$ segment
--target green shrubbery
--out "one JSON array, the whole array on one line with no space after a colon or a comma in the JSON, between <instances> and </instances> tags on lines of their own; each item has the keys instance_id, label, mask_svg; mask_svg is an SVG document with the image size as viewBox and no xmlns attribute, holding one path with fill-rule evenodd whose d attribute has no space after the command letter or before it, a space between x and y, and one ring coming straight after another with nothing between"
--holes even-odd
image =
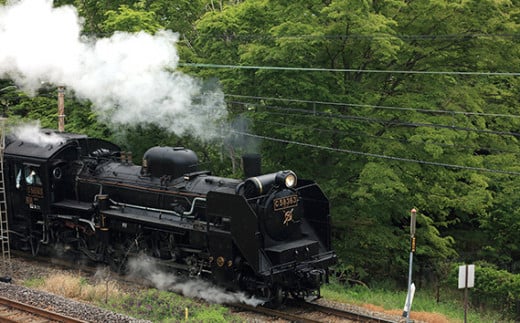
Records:
<instances>
[{"instance_id":1,"label":"green shrubbery","mask_svg":"<svg viewBox=\"0 0 520 323\"><path fill-rule=\"evenodd\" d=\"M504 317L511 318L516 320L520 319L520 275L511 273L505 270L498 269L495 265L484 262L480 262L475 265L475 282L474 287L469 290L469 297L472 307L484 310L495 311L503 313ZM449 279L452 286L457 286L456 281L458 278L458 265L453 268Z\"/></svg>"},{"instance_id":2,"label":"green shrubbery","mask_svg":"<svg viewBox=\"0 0 520 323\"><path fill-rule=\"evenodd\" d=\"M401 316L407 292L406 288L400 288L395 286L390 282L374 284L370 286L364 285L352 285L338 283L333 278L333 282L322 289L322 295L329 300L344 302L395 315ZM438 302L435 290L427 286L417 286L412 307L411 316L413 320L428 322L461 322L464 315L463 293L456 289L458 272L454 270L443 288L441 290L442 297ZM514 322L518 321L511 318L511 314L497 311L489 306L477 306L471 305L467 313L467 322ZM475 290L471 289L470 295L474 294Z\"/></svg>"}]
</instances>

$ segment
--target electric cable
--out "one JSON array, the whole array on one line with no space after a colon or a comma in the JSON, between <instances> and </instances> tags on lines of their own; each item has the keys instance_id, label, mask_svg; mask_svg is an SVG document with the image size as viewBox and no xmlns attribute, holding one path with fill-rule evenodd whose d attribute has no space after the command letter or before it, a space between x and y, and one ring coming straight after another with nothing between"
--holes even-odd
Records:
<instances>
[{"instance_id":1,"label":"electric cable","mask_svg":"<svg viewBox=\"0 0 520 323\"><path fill-rule=\"evenodd\" d=\"M293 71L306 72L342 72L365 73L401 74L415 74L438 75L461 75L484 76L520 76L520 72L482 72L460 71L428 71L406 70L388 70L366 69L327 68L298 67L278 66L246 65L215 64L204 63L178 63L178 66L208 68L231 69L245 69L268 70Z\"/></svg>"},{"instance_id":2,"label":"electric cable","mask_svg":"<svg viewBox=\"0 0 520 323\"><path fill-rule=\"evenodd\" d=\"M289 140L252 134L246 132L233 130L230 132L242 135L260 139L297 145L319 149L324 150L360 155L365 157L369 157L392 160L396 161L414 163L426 165L446 167L447 168L476 171L512 175L520 175L520 172L513 171L509 171L476 167L465 166L445 163L427 161L407 158L391 156L380 154L367 153L346 149L334 148L305 143Z\"/></svg>"},{"instance_id":3,"label":"electric cable","mask_svg":"<svg viewBox=\"0 0 520 323\"><path fill-rule=\"evenodd\" d=\"M280 98L256 96L249 96L230 94L226 94L223 96L260 100L269 100L286 102L290 102L322 105L351 107L368 108L388 110L409 111L413 112L446 114L476 116L488 116L495 117L516 118L520 118L520 115L505 114L474 112L457 111L449 110L427 109L423 109L411 108L388 106L365 104L343 103L339 102L319 101L295 99Z\"/></svg>"},{"instance_id":4,"label":"electric cable","mask_svg":"<svg viewBox=\"0 0 520 323\"><path fill-rule=\"evenodd\" d=\"M379 141L396 142L400 144L416 146L429 144L439 146L445 148L451 148L460 151L471 149L473 153L475 149L481 150L492 151L499 153L505 153L517 155L520 155L520 151L515 151L498 149L494 147L484 147L480 146L476 147L471 147L467 145L455 144L451 144L439 142L421 142L411 141L405 138L390 138L382 136L378 136L365 133L346 131L335 129L328 129L312 127L313 128L299 124L289 124L281 122L277 122L261 120L256 120L255 123L257 123L282 127L291 127L299 129L304 129L308 131L314 132L329 133L339 135L343 135L346 137L357 137L374 139Z\"/></svg>"},{"instance_id":5,"label":"electric cable","mask_svg":"<svg viewBox=\"0 0 520 323\"><path fill-rule=\"evenodd\" d=\"M420 127L425 127L456 130L469 132L493 134L494 135L520 137L520 133L505 131L501 131L482 129L478 129L453 125L449 125L429 123L407 122L391 120L387 120L376 118L350 115L334 114L327 112L312 111L303 109L279 107L273 106L261 105L261 107L268 109L275 109L290 112L304 113L298 117L314 118L319 117L335 119L351 120L361 122L382 124L386 126ZM273 115L287 116L288 114L284 113L280 113L269 111L264 112ZM234 101L230 103L240 104L239 103L252 105L253 104Z\"/></svg>"}]
</instances>

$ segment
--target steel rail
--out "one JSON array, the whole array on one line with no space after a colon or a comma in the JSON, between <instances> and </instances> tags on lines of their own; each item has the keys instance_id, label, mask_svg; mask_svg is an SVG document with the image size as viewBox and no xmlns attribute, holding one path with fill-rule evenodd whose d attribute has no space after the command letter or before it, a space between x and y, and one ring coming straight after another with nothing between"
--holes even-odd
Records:
<instances>
[{"instance_id":1,"label":"steel rail","mask_svg":"<svg viewBox=\"0 0 520 323\"><path fill-rule=\"evenodd\" d=\"M0 296L0 304L20 311L24 312L53 321L67 323L87 323L86 321L77 319L71 317L39 308ZM0 321L7 320L9 319L2 317ZM16 320L12 322L17 322Z\"/></svg>"},{"instance_id":2,"label":"steel rail","mask_svg":"<svg viewBox=\"0 0 520 323\"><path fill-rule=\"evenodd\" d=\"M316 311L327 314L351 320L358 322L383 323L392 323L399 322L396 320L392 320L379 317L372 315L341 309L326 306L311 302L303 301L288 300L287 304L292 306L296 306L310 310Z\"/></svg>"},{"instance_id":3,"label":"steel rail","mask_svg":"<svg viewBox=\"0 0 520 323\"><path fill-rule=\"evenodd\" d=\"M291 322L306 323L322 323L322 321L315 320L292 314L282 311L268 308L260 306L256 307L244 304L238 303L232 304L226 304L229 306L256 313L263 314L269 316L283 319L287 320Z\"/></svg>"}]
</instances>

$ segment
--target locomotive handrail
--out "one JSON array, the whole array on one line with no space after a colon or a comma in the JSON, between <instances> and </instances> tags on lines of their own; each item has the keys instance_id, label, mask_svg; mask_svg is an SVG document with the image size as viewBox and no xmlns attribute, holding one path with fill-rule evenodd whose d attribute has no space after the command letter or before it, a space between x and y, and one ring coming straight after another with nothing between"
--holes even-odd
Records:
<instances>
[{"instance_id":1,"label":"locomotive handrail","mask_svg":"<svg viewBox=\"0 0 520 323\"><path fill-rule=\"evenodd\" d=\"M189 211L183 213L184 216L191 216L194 210L196 202L201 201L206 202L206 198L199 197L195 197L197 198L194 198L191 204L191 207Z\"/></svg>"},{"instance_id":2,"label":"locomotive handrail","mask_svg":"<svg viewBox=\"0 0 520 323\"><path fill-rule=\"evenodd\" d=\"M59 214L57 214L56 217L64 219L74 220L76 217L79 222L83 222L87 224L91 227L92 231L95 232L95 225L92 221L75 216Z\"/></svg>"},{"instance_id":3,"label":"locomotive handrail","mask_svg":"<svg viewBox=\"0 0 520 323\"><path fill-rule=\"evenodd\" d=\"M297 191L303 190L309 187L315 186L318 184L314 182L306 185L295 187L294 189Z\"/></svg>"},{"instance_id":4,"label":"locomotive handrail","mask_svg":"<svg viewBox=\"0 0 520 323\"><path fill-rule=\"evenodd\" d=\"M183 217L182 215L175 211L148 207L130 204L126 203L122 203L109 199L109 201L113 204L117 206L133 208L148 211L158 212L161 213L172 214L176 216Z\"/></svg>"},{"instance_id":5,"label":"locomotive handrail","mask_svg":"<svg viewBox=\"0 0 520 323\"><path fill-rule=\"evenodd\" d=\"M49 236L47 230L47 226L44 221L37 221L36 224L38 224L42 226L42 239L39 240L40 243L44 244L48 244L49 242Z\"/></svg>"},{"instance_id":6,"label":"locomotive handrail","mask_svg":"<svg viewBox=\"0 0 520 323\"><path fill-rule=\"evenodd\" d=\"M317 186L317 183L313 182L302 186L294 187L293 189L297 191L305 190L306 189L310 187ZM244 197L248 202L261 199L268 196L270 192L265 193L267 194L262 194L260 195L248 198ZM237 194L238 194L239 189L243 183L242 183L236 188Z\"/></svg>"},{"instance_id":7,"label":"locomotive handrail","mask_svg":"<svg viewBox=\"0 0 520 323\"><path fill-rule=\"evenodd\" d=\"M100 185L106 184L110 185L114 187L120 187L133 189L144 190L148 192L156 192L164 194L169 194L179 196L194 197L204 197L205 195L198 193L191 193L177 190L173 191L162 189L156 189L152 187L147 187L120 182L111 181L105 180L99 180L91 179L83 177L77 177L78 182L89 183Z\"/></svg>"}]
</instances>

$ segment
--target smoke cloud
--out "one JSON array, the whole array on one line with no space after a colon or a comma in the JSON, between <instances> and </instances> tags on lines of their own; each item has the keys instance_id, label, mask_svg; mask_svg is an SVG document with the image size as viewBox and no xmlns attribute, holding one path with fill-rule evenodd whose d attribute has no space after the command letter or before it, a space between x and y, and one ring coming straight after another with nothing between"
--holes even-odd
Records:
<instances>
[{"instance_id":1,"label":"smoke cloud","mask_svg":"<svg viewBox=\"0 0 520 323\"><path fill-rule=\"evenodd\" d=\"M179 135L190 133L202 139L210 139L217 135L218 126L214 121L225 118L227 114L222 91L218 88L205 86L201 81L176 70L179 60L175 46L178 40L178 34L165 30L152 35L143 32L135 33L116 32L111 38L89 39L81 36L82 22L75 8L71 6L53 7L53 0L8 1L7 6L0 6L0 77L11 78L28 93L34 93L44 81L65 86L80 98L90 100L102 120L124 125L147 124L152 123Z\"/></svg>"},{"instance_id":2,"label":"smoke cloud","mask_svg":"<svg viewBox=\"0 0 520 323\"><path fill-rule=\"evenodd\" d=\"M206 281L199 279L188 279L160 270L154 260L145 256L141 256L129 260L130 275L136 277L141 277L148 280L158 289L172 291L191 298L196 298L203 299L211 303L224 304L242 303L254 306L262 305L264 301L248 296L242 292L229 292Z\"/></svg>"},{"instance_id":3,"label":"smoke cloud","mask_svg":"<svg viewBox=\"0 0 520 323\"><path fill-rule=\"evenodd\" d=\"M34 121L20 125L16 127L12 130L12 134L18 139L22 141L34 144L39 146L44 147L48 145L58 145L63 143L63 139L54 132L47 132L41 129L39 121Z\"/></svg>"},{"instance_id":4,"label":"smoke cloud","mask_svg":"<svg viewBox=\"0 0 520 323\"><path fill-rule=\"evenodd\" d=\"M251 120L241 115L232 121L231 126L233 130L231 135L226 138L226 142L229 146L241 149L244 153L260 153L260 140L254 137L246 135L251 127Z\"/></svg>"}]
</instances>

